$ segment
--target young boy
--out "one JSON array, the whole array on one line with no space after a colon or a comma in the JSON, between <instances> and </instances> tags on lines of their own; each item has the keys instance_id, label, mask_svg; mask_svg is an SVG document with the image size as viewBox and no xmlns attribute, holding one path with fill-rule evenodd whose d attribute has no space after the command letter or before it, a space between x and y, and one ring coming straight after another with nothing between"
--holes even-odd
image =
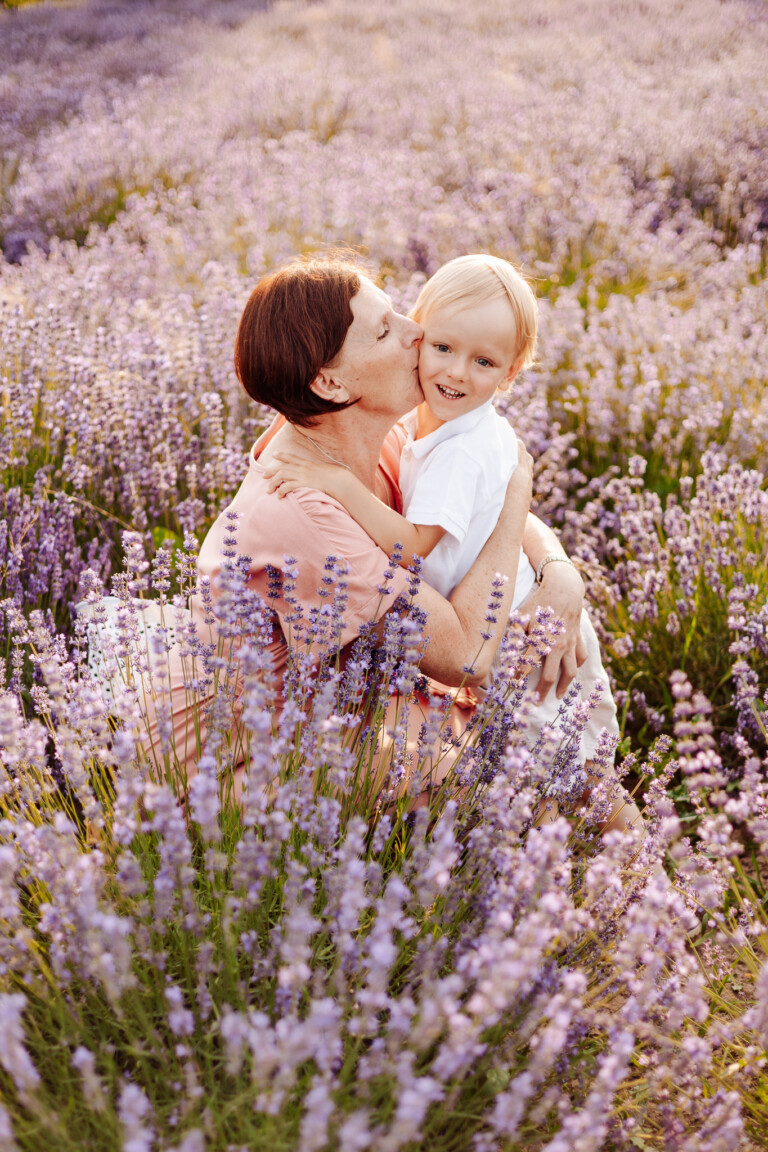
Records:
<instances>
[{"instance_id":1,"label":"young boy","mask_svg":"<svg viewBox=\"0 0 768 1152\"><path fill-rule=\"evenodd\" d=\"M281 465L271 473L271 489L281 496L298 487L316 487L340 502L384 551L391 553L397 541L403 545L403 563L407 565L414 554L423 557L422 578L447 597L466 574L495 526L509 479L517 463L517 439L511 425L492 407L495 392L508 389L520 370L533 363L537 331L537 303L530 286L509 262L489 255L468 255L447 263L424 286L410 315L425 328L419 355L419 377L425 401L402 419L406 437L401 456L400 479L404 516L383 504L344 466L286 455L278 456ZM604 728L618 736L616 711L601 660L598 642L586 612L582 614L582 636L589 656L578 675L585 701L600 680L604 690L583 732L577 761L588 767L594 757ZM568 559L560 555L547 556L536 574L521 548L512 607L520 606L540 579L545 564ZM554 725L561 705L553 690L531 710L526 736L529 745L537 741L543 724ZM641 818L635 805L616 804L610 826L617 827ZM534 688L539 674L536 668L528 679Z\"/></svg>"},{"instance_id":2,"label":"young boy","mask_svg":"<svg viewBox=\"0 0 768 1152\"><path fill-rule=\"evenodd\" d=\"M508 262L489 256L465 256L444 265L423 287L411 314L426 330L420 346L419 375L425 401L400 421L407 434L400 461L400 485L404 512L403 517L377 499L350 471L336 464L280 454L281 466L272 473L270 488L281 496L300 486L314 487L337 499L388 554L398 541L403 547L403 564L409 564L414 554L423 557L422 578L447 598L469 569L496 523L510 477L517 464L517 438L510 424L495 411L491 400L498 390L507 390L520 369L531 364L535 352L537 307L531 288ZM514 604L520 604L535 584L535 573L521 550Z\"/></svg>"}]
</instances>

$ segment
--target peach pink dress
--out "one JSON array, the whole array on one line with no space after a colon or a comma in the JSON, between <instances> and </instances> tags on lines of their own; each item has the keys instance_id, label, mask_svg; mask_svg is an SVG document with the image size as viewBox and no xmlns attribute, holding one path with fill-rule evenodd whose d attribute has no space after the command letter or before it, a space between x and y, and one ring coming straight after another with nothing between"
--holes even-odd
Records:
<instances>
[{"instance_id":1,"label":"peach pink dress","mask_svg":"<svg viewBox=\"0 0 768 1152\"><path fill-rule=\"evenodd\" d=\"M341 645L354 640L366 622L380 618L407 586L407 573L398 567L389 580L389 595L380 592L390 560L336 500L316 490L298 489L282 499L269 493L259 457L284 420L279 416L252 447L247 474L229 507L218 518L202 543L198 563L199 578L208 585L214 605L222 593L222 575L227 537L231 537L233 520L226 513L236 513L237 554L249 558L248 586L267 598L270 592L270 570L284 571L286 556L295 558L297 570L293 612L297 599L305 619L325 602L319 594L329 555L346 563L346 603ZM142 703L147 729L139 735L145 753L160 773L170 757L192 774L206 737L204 715L214 693L200 690L203 659L190 656L189 647L175 640ZM279 685L288 662L288 644L290 607L281 594L269 601L276 613L268 646L275 675L274 682ZM242 680L235 655L228 660L231 665L227 687L232 706L232 725L227 738L231 749L225 760L236 765L246 760L241 723ZM390 436L384 446L377 477L377 495L399 510L397 478L400 446L399 433ZM183 632L190 618L205 643L219 642L200 592L191 598L189 618L175 633ZM232 653L238 643L236 638L223 654Z\"/></svg>"}]
</instances>

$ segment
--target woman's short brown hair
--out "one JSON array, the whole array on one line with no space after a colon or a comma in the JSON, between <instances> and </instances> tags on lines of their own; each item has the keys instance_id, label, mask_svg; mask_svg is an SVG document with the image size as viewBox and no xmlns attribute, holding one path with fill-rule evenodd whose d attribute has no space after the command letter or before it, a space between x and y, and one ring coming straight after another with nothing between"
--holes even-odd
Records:
<instances>
[{"instance_id":1,"label":"woman's short brown hair","mask_svg":"<svg viewBox=\"0 0 768 1152\"><path fill-rule=\"evenodd\" d=\"M312 428L318 416L343 409L357 402L336 403L324 400L311 391L310 385L321 369L332 364L340 352L353 319L350 301L360 288L361 270L347 259L327 258L295 261L261 279L246 304L237 332L234 359L236 373L246 392L254 399L274 408L294 424Z\"/></svg>"}]
</instances>

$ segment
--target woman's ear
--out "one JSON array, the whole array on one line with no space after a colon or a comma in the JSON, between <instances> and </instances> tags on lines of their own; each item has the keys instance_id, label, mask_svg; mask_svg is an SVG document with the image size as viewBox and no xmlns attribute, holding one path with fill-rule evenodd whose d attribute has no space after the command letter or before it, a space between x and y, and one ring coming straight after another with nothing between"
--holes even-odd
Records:
<instances>
[{"instance_id":1,"label":"woman's ear","mask_svg":"<svg viewBox=\"0 0 768 1152\"><path fill-rule=\"evenodd\" d=\"M346 385L336 377L332 370L327 368L321 368L309 387L312 392L320 398L331 403L346 403L351 399Z\"/></svg>"},{"instance_id":2,"label":"woman's ear","mask_svg":"<svg viewBox=\"0 0 768 1152\"><path fill-rule=\"evenodd\" d=\"M500 382L498 390L501 391L507 391L522 368L523 356L521 355L520 357L512 367L506 377Z\"/></svg>"}]
</instances>

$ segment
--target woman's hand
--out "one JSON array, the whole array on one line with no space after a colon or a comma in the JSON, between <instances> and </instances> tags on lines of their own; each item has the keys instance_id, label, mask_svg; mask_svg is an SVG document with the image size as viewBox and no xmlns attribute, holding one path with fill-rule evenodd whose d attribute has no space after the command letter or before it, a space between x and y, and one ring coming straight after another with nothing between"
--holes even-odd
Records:
<instances>
[{"instance_id":1,"label":"woman's hand","mask_svg":"<svg viewBox=\"0 0 768 1152\"><path fill-rule=\"evenodd\" d=\"M518 462L509 480L506 492L503 514L513 508L517 510L524 504L527 512L529 508L532 496L533 458L528 452L522 440L518 438L517 442L518 452Z\"/></svg>"},{"instance_id":2,"label":"woman's hand","mask_svg":"<svg viewBox=\"0 0 768 1152\"><path fill-rule=\"evenodd\" d=\"M552 562L544 567L542 583L536 587L517 610L530 618L528 628L535 622L537 608L551 608L554 614L565 626L565 630L551 641L551 649L543 662L541 675L537 688L539 698L543 699L556 684L556 697L562 698L581 665L586 661L587 653L581 634L581 618L585 589L583 580L577 570L568 563Z\"/></svg>"},{"instance_id":3,"label":"woman's hand","mask_svg":"<svg viewBox=\"0 0 768 1152\"><path fill-rule=\"evenodd\" d=\"M270 462L264 466L264 472L268 481L267 490L281 498L297 488L308 488L321 491L336 499L340 499L346 481L350 475L349 470L341 466L319 463L291 453L273 452L271 456Z\"/></svg>"}]
</instances>

